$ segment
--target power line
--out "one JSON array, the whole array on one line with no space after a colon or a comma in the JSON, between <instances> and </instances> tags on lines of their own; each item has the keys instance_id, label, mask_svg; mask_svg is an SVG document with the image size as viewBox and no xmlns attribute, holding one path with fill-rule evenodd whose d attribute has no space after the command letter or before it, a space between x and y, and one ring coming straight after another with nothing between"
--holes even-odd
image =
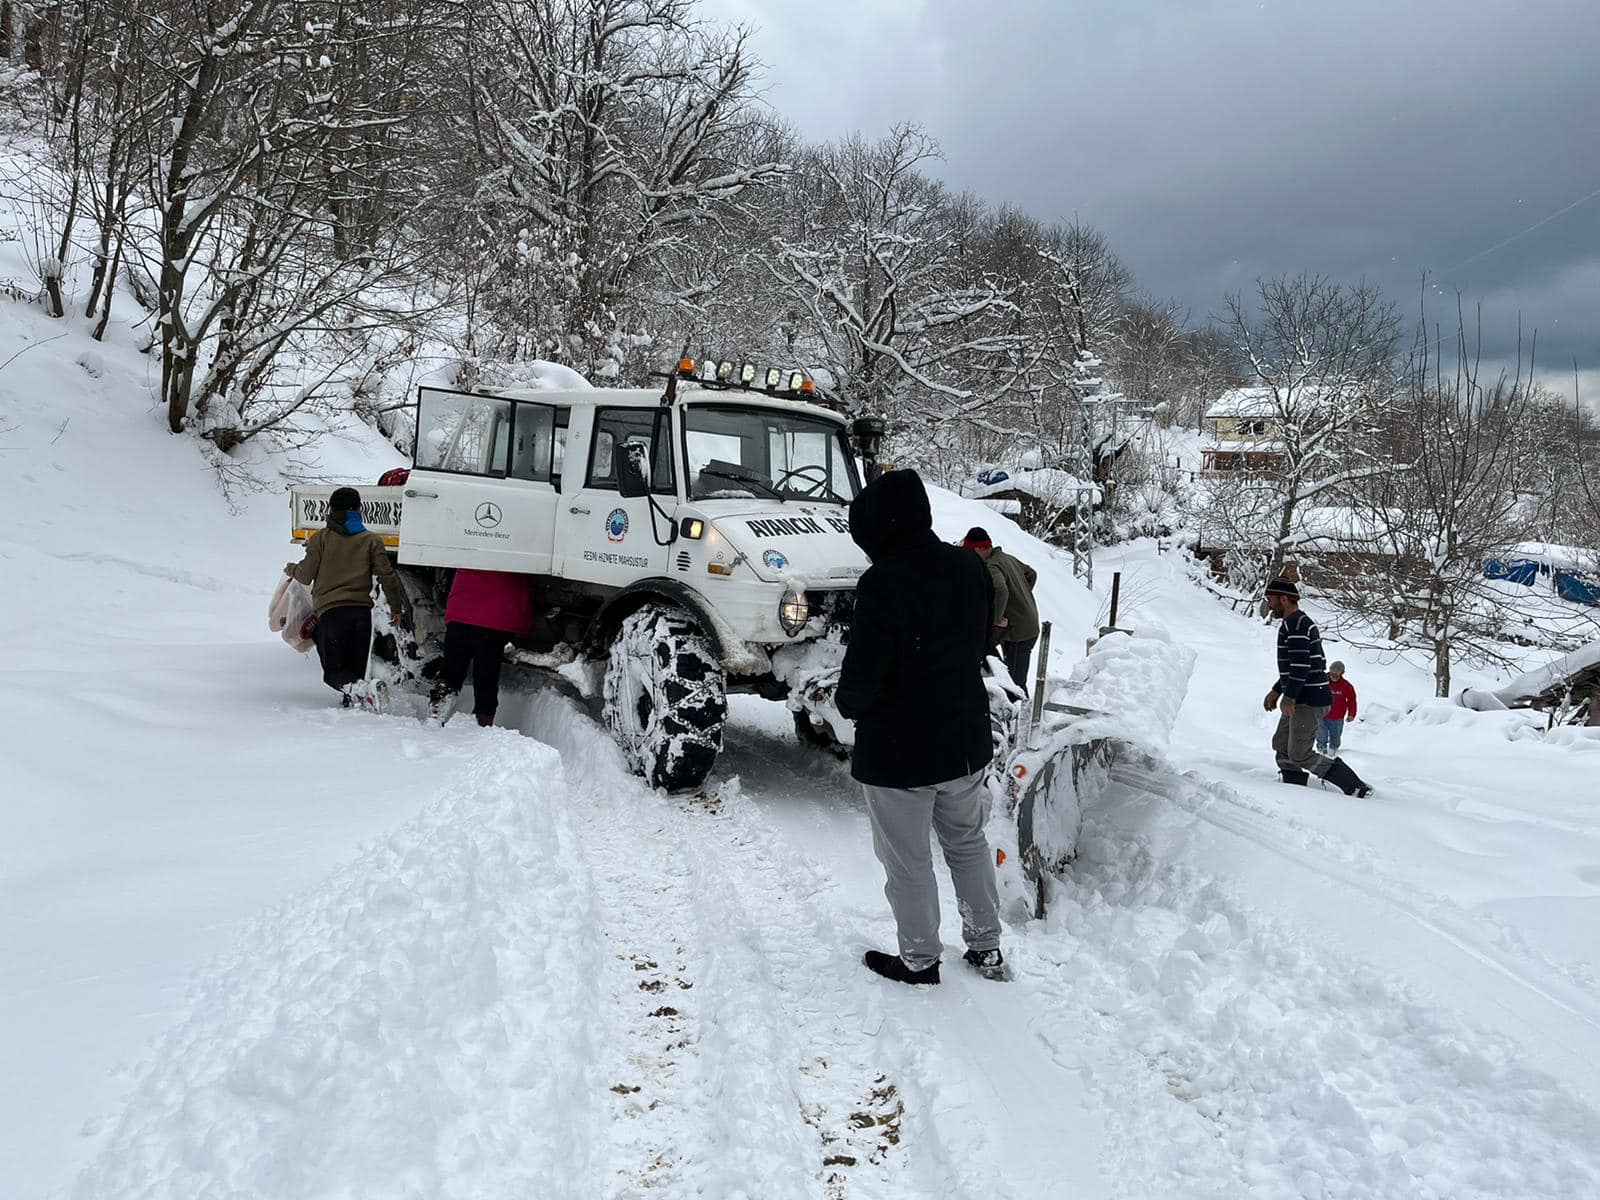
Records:
<instances>
[{"instance_id":1,"label":"power line","mask_svg":"<svg viewBox=\"0 0 1600 1200\"><path fill-rule=\"evenodd\" d=\"M1518 232L1473 255L1454 264L1441 271L1441 275L1451 273L1484 257L1495 252L1544 226L1593 199L1600 196L1600 187L1592 191Z\"/></svg>"}]
</instances>

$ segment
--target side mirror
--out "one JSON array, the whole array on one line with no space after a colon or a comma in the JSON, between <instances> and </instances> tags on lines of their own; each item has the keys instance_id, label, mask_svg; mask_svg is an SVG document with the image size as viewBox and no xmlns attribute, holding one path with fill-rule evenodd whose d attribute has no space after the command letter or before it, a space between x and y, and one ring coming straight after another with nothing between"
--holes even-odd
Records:
<instances>
[{"instance_id":1,"label":"side mirror","mask_svg":"<svg viewBox=\"0 0 1600 1200\"><path fill-rule=\"evenodd\" d=\"M648 451L644 443L628 442L621 445L617 468L619 493L622 498L630 499L646 496L650 490L647 481Z\"/></svg>"},{"instance_id":2,"label":"side mirror","mask_svg":"<svg viewBox=\"0 0 1600 1200\"><path fill-rule=\"evenodd\" d=\"M855 448L865 465L867 483L873 483L883 472L881 454L887 430L887 422L881 418L867 416L858 418L851 422L848 431L855 443Z\"/></svg>"}]
</instances>

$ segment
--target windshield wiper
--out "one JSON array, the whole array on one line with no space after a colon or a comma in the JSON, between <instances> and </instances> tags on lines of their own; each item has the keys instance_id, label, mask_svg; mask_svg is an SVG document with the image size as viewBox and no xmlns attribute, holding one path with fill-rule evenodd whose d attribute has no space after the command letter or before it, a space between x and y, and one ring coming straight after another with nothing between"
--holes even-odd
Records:
<instances>
[{"instance_id":1,"label":"windshield wiper","mask_svg":"<svg viewBox=\"0 0 1600 1200\"><path fill-rule=\"evenodd\" d=\"M737 483L746 484L759 488L769 496L781 502L787 502L785 495L749 468L717 462L707 464L697 473L698 477L713 476Z\"/></svg>"},{"instance_id":2,"label":"windshield wiper","mask_svg":"<svg viewBox=\"0 0 1600 1200\"><path fill-rule=\"evenodd\" d=\"M833 502L843 505L848 505L849 501L837 493L828 484L821 484L825 494L820 495L810 492L804 492L790 488L789 495L799 501L806 502Z\"/></svg>"}]
</instances>

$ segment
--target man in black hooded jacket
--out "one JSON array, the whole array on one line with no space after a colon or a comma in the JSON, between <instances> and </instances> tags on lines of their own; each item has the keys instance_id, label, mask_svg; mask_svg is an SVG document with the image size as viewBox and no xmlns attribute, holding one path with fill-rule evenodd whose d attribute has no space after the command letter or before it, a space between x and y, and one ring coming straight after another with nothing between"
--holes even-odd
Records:
<instances>
[{"instance_id":1,"label":"man in black hooded jacket","mask_svg":"<svg viewBox=\"0 0 1600 1200\"><path fill-rule=\"evenodd\" d=\"M988 700L982 676L992 625L992 590L984 562L967 550L944 543L933 532L929 498L915 471L897 471L882 476L855 498L850 507L851 534L873 563L858 583L850 638L836 695L840 712L857 723L852 772L865 791L876 851L888 876L885 891L898 925L899 955L868 951L863 962L884 977L907 983L939 983L939 901L929 841L930 826L936 832L957 893L968 962L989 978L1003 978L994 864L984 831L989 804L986 776L992 753Z\"/></svg>"}]
</instances>

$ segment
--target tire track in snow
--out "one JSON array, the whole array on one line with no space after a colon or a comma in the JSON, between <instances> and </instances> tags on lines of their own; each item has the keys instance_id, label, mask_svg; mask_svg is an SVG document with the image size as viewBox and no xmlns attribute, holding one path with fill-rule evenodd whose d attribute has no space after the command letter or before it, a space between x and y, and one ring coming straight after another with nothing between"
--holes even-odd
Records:
<instances>
[{"instance_id":1,"label":"tire track in snow","mask_svg":"<svg viewBox=\"0 0 1600 1200\"><path fill-rule=\"evenodd\" d=\"M943 1175L930 1175L923 1194L987 1197L1105 1194L1101 1169L1102 1121L1086 1109L1082 1073L1103 1048L1074 1043L1070 1053L1052 1056L1050 1043L1035 1025L1039 1013L1059 1014L1059 1004L1036 1002L1024 944L1007 932L1006 949L1019 980L1006 986L980 980L961 963L958 953L947 953L941 987L927 991L878 982L859 963L862 923L884 921L880 868L872 854L868 822L846 764L796 746L787 730L739 727L737 743L725 752L724 767L743 772L751 782L751 798L743 803L762 839L778 837L766 809L792 797L853 839L840 855L869 874L870 917L854 902L847 915L838 913L837 885L803 858L794 859L821 879L817 894L829 896L827 912L818 903L817 945L851 947L810 964L799 978L836 974L853 993L865 986L871 1005L867 1022L891 1058L919 1125L913 1155L924 1156L937 1146Z\"/></svg>"},{"instance_id":2,"label":"tire track in snow","mask_svg":"<svg viewBox=\"0 0 1600 1200\"><path fill-rule=\"evenodd\" d=\"M1052 888L1051 915L1025 941L1042 971L1055 974L1060 1018L1040 1022L1046 1033L1095 1021L1134 1057L1120 1067L1096 1062L1094 1083L1117 1122L1117 1173L1127 1195L1232 1196L1262 1194L1389 1200L1393 1196L1559 1198L1600 1193L1600 1116L1585 1099L1527 1065L1510 1039L1473 1028L1369 967L1329 948L1316 935L1243 907L1213 873L1172 855L1160 820L1189 781L1148 768L1117 768L1112 788L1089 812L1080 854L1069 879ZM1183 1146L1181 1156L1149 1154L1147 1146Z\"/></svg>"},{"instance_id":3,"label":"tire track in snow","mask_svg":"<svg viewBox=\"0 0 1600 1200\"><path fill-rule=\"evenodd\" d=\"M669 1113L679 1149L671 1179L654 1178L651 1194L853 1197L1007 1194L1004 1188L968 1186L941 1141L912 1056L893 1040L873 1036L883 1020L871 982L863 977L853 949L819 899L833 886L825 871L786 850L734 779L696 797L666 797L649 789L627 772L609 738L567 698L538 687L526 697L522 727L560 749L576 807L586 810L584 837L614 868L594 866L604 920L618 941L669 947L689 989L679 989L694 1044L688 1059L675 1064L668 1097L639 1121ZM618 1144L616 1150L636 1173L641 1150Z\"/></svg>"},{"instance_id":4,"label":"tire track in snow","mask_svg":"<svg viewBox=\"0 0 1600 1200\"><path fill-rule=\"evenodd\" d=\"M1403 881L1380 868L1370 854L1352 854L1348 843L1302 827L1292 818L1280 822L1278 812L1258 806L1230 786L1190 772L1178 777L1153 764L1119 767L1119 777L1139 788L1159 787L1176 803L1200 821L1244 839L1303 870L1362 893L1395 909L1400 915L1577 1023L1586 1037L1600 1042L1600 1000L1573 973L1519 940L1504 948L1484 936L1508 938L1513 932L1493 918L1467 912L1449 898Z\"/></svg>"}]
</instances>

